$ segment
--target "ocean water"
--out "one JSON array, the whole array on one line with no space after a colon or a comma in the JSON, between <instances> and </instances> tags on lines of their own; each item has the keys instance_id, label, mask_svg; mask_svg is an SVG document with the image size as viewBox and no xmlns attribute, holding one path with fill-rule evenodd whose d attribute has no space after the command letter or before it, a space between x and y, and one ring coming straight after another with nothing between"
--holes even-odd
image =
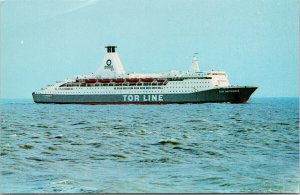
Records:
<instances>
[{"instance_id":1,"label":"ocean water","mask_svg":"<svg viewBox=\"0 0 300 195\"><path fill-rule=\"evenodd\" d=\"M175 192L216 193L221 192L242 193L299 192L299 98L252 98L248 104L195 104L173 105L52 105L35 104L30 100L1 100L1 175L0 192L14 193L81 192Z\"/></svg>"}]
</instances>

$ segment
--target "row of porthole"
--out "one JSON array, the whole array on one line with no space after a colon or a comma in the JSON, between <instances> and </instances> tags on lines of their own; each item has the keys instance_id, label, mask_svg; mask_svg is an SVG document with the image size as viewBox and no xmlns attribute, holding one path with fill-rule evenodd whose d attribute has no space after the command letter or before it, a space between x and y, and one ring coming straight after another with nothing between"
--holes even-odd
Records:
<instances>
[{"instance_id":1,"label":"row of porthole","mask_svg":"<svg viewBox=\"0 0 300 195\"><path fill-rule=\"evenodd\" d=\"M168 88L187 88L185 87L165 87ZM208 87L210 86L200 86L202 88ZM195 87L199 87L199 86L195 86Z\"/></svg>"},{"instance_id":2,"label":"row of porthole","mask_svg":"<svg viewBox=\"0 0 300 195\"><path fill-rule=\"evenodd\" d=\"M174 88L172 89L177 88L187 88L182 86L178 87L173 87L169 86L171 87L164 87L167 88ZM103 88L99 88L93 87L95 88L89 88L89 90L92 89L99 89L97 90L101 89L104 90L102 89L107 89L107 87ZM203 88L207 87L206 88L210 86L201 86L199 87ZM81 88L72 88L76 90L77 89L83 89ZM127 89L125 88L124 88L125 90ZM85 89L87 88L82 88ZM64 89L59 89L62 90ZM57 90L56 88L55 90Z\"/></svg>"},{"instance_id":3,"label":"row of porthole","mask_svg":"<svg viewBox=\"0 0 300 195\"><path fill-rule=\"evenodd\" d=\"M202 84L207 83L207 84L210 82L186 82L181 84ZM114 86L110 86L106 87L105 85L105 87L101 86L97 87L89 87L89 89L96 89L100 87L106 89L112 87L116 87ZM72 88L75 89L86 89L86 87L74 87L76 88ZM56 91L58 89L56 88L55 88ZM59 89L60 89L62 88L57 88ZM126 87L128 86L123 86Z\"/></svg>"},{"instance_id":4,"label":"row of porthole","mask_svg":"<svg viewBox=\"0 0 300 195\"><path fill-rule=\"evenodd\" d=\"M91 93L95 94L100 92L103 93L116 94L114 93L122 92L124 93L123 89L122 91L121 91L117 89L114 90L116 91L109 92L98 90L100 91L94 92L96 91L92 92L87 91L83 92L78 92L74 91L70 92L61 92L63 91L55 92L47 92L51 94L57 94L55 93L62 94L75 94L80 93L81 95L81 93L85 94L87 93ZM155 91L151 90L151 91L156 92L189 92L189 90L181 90L177 91L163 90L156 91L155 89ZM131 91L129 92L136 93L144 91L144 89L140 89L142 90L135 91L129 90ZM207 88L210 86L205 86L203 87Z\"/></svg>"},{"instance_id":5,"label":"row of porthole","mask_svg":"<svg viewBox=\"0 0 300 195\"><path fill-rule=\"evenodd\" d=\"M59 94L69 94L84 93L85 95L86 91L84 92L74 92L76 91L68 92L61 92L60 90ZM174 91L165 90L162 90L158 91L153 91L156 92L163 92L161 91L170 92L188 92L188 90ZM165 89L168 88L178 89L179 88L186 88L184 87L165 87ZM95 94L101 92L101 90L104 90L102 89L99 90L99 88L97 92L89 92L87 93L91 93ZM103 91L105 92L102 91L102 93L106 93L113 94L117 91L111 92L107 92ZM133 93L141 92L140 90L138 91L129 91ZM204 86L202 87L201 85L201 88L207 88L210 86ZM55 92L50 92L48 93L55 94L58 92L53 93ZM143 91L144 91L144 89L140 89ZM119 89L115 89L113 90L117 90ZM77 89L76 87L75 89ZM95 87L94 89L96 89ZM124 92L123 90L122 92Z\"/></svg>"},{"instance_id":6,"label":"row of porthole","mask_svg":"<svg viewBox=\"0 0 300 195\"><path fill-rule=\"evenodd\" d=\"M90 92L86 93L82 92L61 92L57 93L49 92L51 94L99 94L99 92ZM182 92L186 93L187 92L192 92L190 91L164 91L164 93L171 93L178 92ZM101 94L120 94L122 93L112 92L108 92L104 93ZM128 93L140 93L136 91L135 91L131 91ZM160 93L163 91L152 91L152 92L156 93ZM123 91L122 91L123 93L125 92Z\"/></svg>"},{"instance_id":7,"label":"row of porthole","mask_svg":"<svg viewBox=\"0 0 300 195\"><path fill-rule=\"evenodd\" d=\"M170 88L175 89L173 88L177 89L180 88L184 88L186 87L166 87L165 90L167 88L172 89ZM200 87L203 88L207 88L210 86L202 86L204 87ZM102 92L100 91L104 89L102 89L98 89L97 93L98 92ZM59 91L62 93L69 93L67 92L63 92ZM144 91L144 89L141 89L141 91ZM113 89L116 90L121 90L119 89ZM90 91L86 91L84 93L88 92ZM125 90L127 89L122 89ZM79 93L81 93L80 91Z\"/></svg>"},{"instance_id":8,"label":"row of porthole","mask_svg":"<svg viewBox=\"0 0 300 195\"><path fill-rule=\"evenodd\" d=\"M186 82L186 84L202 84L209 83L211 82Z\"/></svg>"}]
</instances>

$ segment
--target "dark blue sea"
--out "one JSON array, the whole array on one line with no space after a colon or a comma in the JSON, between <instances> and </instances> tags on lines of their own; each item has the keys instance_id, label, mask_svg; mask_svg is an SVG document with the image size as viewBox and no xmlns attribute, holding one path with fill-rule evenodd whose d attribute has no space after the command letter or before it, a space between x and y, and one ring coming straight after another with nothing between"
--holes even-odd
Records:
<instances>
[{"instance_id":1,"label":"dark blue sea","mask_svg":"<svg viewBox=\"0 0 300 195\"><path fill-rule=\"evenodd\" d=\"M72 105L36 104L29 100L1 100L1 141L0 145L1 153L0 159L1 169L0 192L10 193L91 192L144 192L217 193L224 192L229 193L268 193L299 192L299 98L253 98L246 104L234 104L220 103L208 104L160 105Z\"/></svg>"}]
</instances>

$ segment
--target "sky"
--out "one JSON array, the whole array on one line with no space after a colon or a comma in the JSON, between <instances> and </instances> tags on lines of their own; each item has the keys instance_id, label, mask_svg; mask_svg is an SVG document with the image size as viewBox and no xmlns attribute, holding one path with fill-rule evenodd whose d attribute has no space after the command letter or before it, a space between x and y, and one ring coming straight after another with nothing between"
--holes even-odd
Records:
<instances>
[{"instance_id":1,"label":"sky","mask_svg":"<svg viewBox=\"0 0 300 195\"><path fill-rule=\"evenodd\" d=\"M259 87L252 97L299 97L299 4L297 0L41 0L0 0L0 98L31 98L31 93L47 85L78 75L91 73L97 70L101 64L106 45L117 45L117 50L126 72L163 72L173 70L186 70L190 67L193 54L197 52L201 71L218 70L227 71L231 85L247 85Z\"/></svg>"}]
</instances>

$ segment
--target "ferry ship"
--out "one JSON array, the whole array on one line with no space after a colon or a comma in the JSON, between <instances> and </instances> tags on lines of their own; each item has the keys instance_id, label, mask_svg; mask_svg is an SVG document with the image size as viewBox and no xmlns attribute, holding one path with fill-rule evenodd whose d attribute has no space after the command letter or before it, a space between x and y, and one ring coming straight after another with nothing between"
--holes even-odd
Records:
<instances>
[{"instance_id":1,"label":"ferry ship","mask_svg":"<svg viewBox=\"0 0 300 195\"><path fill-rule=\"evenodd\" d=\"M234 86L230 85L226 72L222 71L200 71L199 65L196 56L193 57L190 69L186 71L173 71L161 73L126 73L123 65L116 51L117 46L106 46L106 52L101 66L91 75L83 75L79 76L49 85L37 92L33 92L32 95L35 103L79 104L166 104L177 103L175 104L192 103L227 102L230 103L246 103L257 87L253 86Z\"/></svg>"}]
</instances>

